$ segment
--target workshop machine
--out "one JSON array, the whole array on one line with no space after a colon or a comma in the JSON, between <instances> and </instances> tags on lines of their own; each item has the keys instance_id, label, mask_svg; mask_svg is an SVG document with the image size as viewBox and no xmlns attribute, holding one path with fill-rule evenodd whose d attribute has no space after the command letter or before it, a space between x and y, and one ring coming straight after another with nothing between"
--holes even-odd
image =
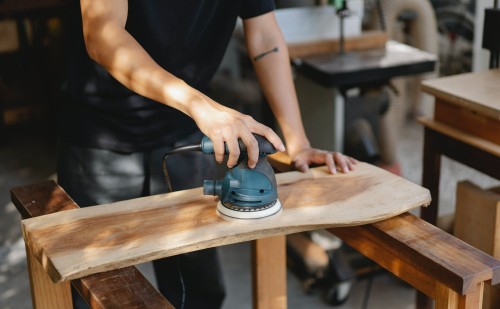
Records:
<instances>
[{"instance_id":1,"label":"workshop machine","mask_svg":"<svg viewBox=\"0 0 500 309\"><path fill-rule=\"evenodd\" d=\"M267 156L276 152L275 148L267 139L262 136L254 134L259 146L259 158L255 168L249 168L248 163L248 157L246 145L239 139L240 152L240 156L236 165L228 170L222 180L205 180L203 186L203 193L207 195L219 196L219 201L216 209L219 216L227 220L248 220L266 218L277 214L281 211L282 207L277 195L277 185L274 171L267 160ZM200 142L195 144L175 148L165 154L163 158L163 169L168 186L171 192L171 187L166 162L168 156L187 151L200 151L206 154L214 155L214 147L212 141L205 135ZM225 154L230 154L226 144L225 144Z\"/></svg>"}]
</instances>

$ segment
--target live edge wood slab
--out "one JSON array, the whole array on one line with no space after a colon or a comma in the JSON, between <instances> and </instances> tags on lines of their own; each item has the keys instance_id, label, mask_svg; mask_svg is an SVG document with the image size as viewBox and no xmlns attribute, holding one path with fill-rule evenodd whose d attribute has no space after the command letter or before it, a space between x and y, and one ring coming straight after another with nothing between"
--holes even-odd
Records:
<instances>
[{"instance_id":1,"label":"live edge wood slab","mask_svg":"<svg viewBox=\"0 0 500 309\"><path fill-rule=\"evenodd\" d=\"M276 175L279 185L279 197L284 209L280 215L268 219L245 222L230 222L220 219L215 213L216 198L202 195L201 188L86 208L61 212L21 221L26 243L54 282L58 282L78 278L99 272L121 268L160 258L201 249L268 237L327 227L339 227L366 224L392 217L416 207L429 204L430 198L428 190L371 165L360 163L354 172L346 174L329 175L325 167L315 168L308 173L290 172Z\"/></svg>"}]
</instances>

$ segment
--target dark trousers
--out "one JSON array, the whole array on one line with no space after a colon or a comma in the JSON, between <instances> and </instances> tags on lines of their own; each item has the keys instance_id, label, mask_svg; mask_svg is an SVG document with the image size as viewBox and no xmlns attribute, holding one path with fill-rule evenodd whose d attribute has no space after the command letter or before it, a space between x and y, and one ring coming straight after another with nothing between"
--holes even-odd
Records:
<instances>
[{"instance_id":1,"label":"dark trousers","mask_svg":"<svg viewBox=\"0 0 500 309\"><path fill-rule=\"evenodd\" d=\"M121 153L105 150L79 147L60 142L58 152L58 182L80 207L97 205L168 192L162 169L162 158L165 152L173 147L201 140L200 134L196 134L187 139L173 145L145 152ZM220 264L216 249L212 248L154 261L153 264L159 290L176 308L220 308L225 295L225 289ZM203 179L215 179L220 172L213 157L196 152L169 156L167 161L168 171L173 190L179 190L202 186ZM81 299L74 298L75 308L88 308Z\"/></svg>"}]
</instances>

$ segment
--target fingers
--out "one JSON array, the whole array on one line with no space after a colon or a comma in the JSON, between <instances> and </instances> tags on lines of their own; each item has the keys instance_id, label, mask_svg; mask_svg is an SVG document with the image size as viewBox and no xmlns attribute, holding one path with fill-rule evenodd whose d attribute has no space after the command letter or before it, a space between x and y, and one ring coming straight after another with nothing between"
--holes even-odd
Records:
<instances>
[{"instance_id":1,"label":"fingers","mask_svg":"<svg viewBox=\"0 0 500 309\"><path fill-rule=\"evenodd\" d=\"M339 167L344 173L348 173L349 171L353 171L355 168L355 166L358 162L359 161L353 158L342 154L338 152L334 152L333 155L335 161Z\"/></svg>"},{"instance_id":2,"label":"fingers","mask_svg":"<svg viewBox=\"0 0 500 309\"><path fill-rule=\"evenodd\" d=\"M280 137L270 128L254 121L255 123L254 125L250 127L250 130L255 133L263 136L279 151L283 152L285 151L285 147Z\"/></svg>"},{"instance_id":3,"label":"fingers","mask_svg":"<svg viewBox=\"0 0 500 309\"><path fill-rule=\"evenodd\" d=\"M284 146L281 140L273 130L257 122L250 117L247 119L241 119L233 120L231 125L227 125L223 128L218 128L213 130L211 140L213 141L215 158L220 163L224 160L224 156L228 154L227 166L230 168L234 167L238 162L241 153L239 141L240 139L245 145L248 158L248 165L251 169L255 167L259 158L259 145L253 133L261 135L268 139L272 143L274 147L281 151L284 151ZM224 142L226 144L227 152L224 146Z\"/></svg>"},{"instance_id":4,"label":"fingers","mask_svg":"<svg viewBox=\"0 0 500 309\"><path fill-rule=\"evenodd\" d=\"M343 173L348 173L350 169L346 159L343 154L342 154L338 152L334 152L333 155L333 157L335 161L338 165L340 169Z\"/></svg>"},{"instance_id":5,"label":"fingers","mask_svg":"<svg viewBox=\"0 0 500 309\"><path fill-rule=\"evenodd\" d=\"M295 157L294 161L294 166L298 171L307 172L309 164L322 164L326 165L328 169L331 174L336 174L338 170L344 173L347 173L354 170L355 166L358 162L356 159L346 156L341 153L337 152L330 152L322 150L316 149L308 149L303 151Z\"/></svg>"},{"instance_id":6,"label":"fingers","mask_svg":"<svg viewBox=\"0 0 500 309\"><path fill-rule=\"evenodd\" d=\"M328 153L326 156L325 161L326 164L328 168L330 173L332 174L336 174L337 171L335 162L332 155Z\"/></svg>"},{"instance_id":7,"label":"fingers","mask_svg":"<svg viewBox=\"0 0 500 309\"><path fill-rule=\"evenodd\" d=\"M258 143L252 133L260 135L264 137L279 151L285 151L285 147L282 141L278 135L270 128L264 125L259 123L249 116L245 117L246 130L241 131L240 137L244 144L246 145L248 158L248 166L253 169L258 161L259 153Z\"/></svg>"},{"instance_id":8,"label":"fingers","mask_svg":"<svg viewBox=\"0 0 500 309\"><path fill-rule=\"evenodd\" d=\"M212 140L214 148L214 152L217 162L222 162L224 159L224 142L226 143L229 154L227 163L228 167L232 167L237 164L240 155L239 140L243 142L247 148L248 160L248 166L253 169L258 161L259 151L257 141L252 133L258 134L266 138L278 151L285 151L284 144L276 133L270 128L254 120L251 116L245 115L239 112L221 105L207 97L203 96L201 102L207 104L197 104L196 112L188 113L194 119L200 130Z\"/></svg>"},{"instance_id":9,"label":"fingers","mask_svg":"<svg viewBox=\"0 0 500 309\"><path fill-rule=\"evenodd\" d=\"M314 163L319 164L325 164L331 174L336 174L337 172L337 168L341 168L342 171L344 171L342 168L341 162L337 161L336 158L335 153L333 153L325 151L318 151L314 153L313 161Z\"/></svg>"},{"instance_id":10,"label":"fingers","mask_svg":"<svg viewBox=\"0 0 500 309\"><path fill-rule=\"evenodd\" d=\"M309 170L309 166L307 162L302 159L298 159L293 161L294 167L297 170L304 173L308 171Z\"/></svg>"},{"instance_id":11,"label":"fingers","mask_svg":"<svg viewBox=\"0 0 500 309\"><path fill-rule=\"evenodd\" d=\"M347 161L347 163L350 170L354 170L355 168L355 164L359 163L357 162L359 161L351 157L347 157L346 155Z\"/></svg>"},{"instance_id":12,"label":"fingers","mask_svg":"<svg viewBox=\"0 0 500 309\"><path fill-rule=\"evenodd\" d=\"M224 139L221 137L223 136L215 136L209 138L212 140L214 151L215 158L218 163L222 163L224 158L225 152L224 143Z\"/></svg>"},{"instance_id":13,"label":"fingers","mask_svg":"<svg viewBox=\"0 0 500 309\"><path fill-rule=\"evenodd\" d=\"M238 141L238 139L233 136L228 137L230 138L226 138L226 142L229 153L227 164L228 167L230 168L234 167L237 163L240 155L240 149Z\"/></svg>"},{"instance_id":14,"label":"fingers","mask_svg":"<svg viewBox=\"0 0 500 309\"><path fill-rule=\"evenodd\" d=\"M254 168L258 160L259 153L258 142L250 131L248 131L240 137L242 138L241 139L246 146L247 150L248 161L248 165L250 168Z\"/></svg>"}]
</instances>

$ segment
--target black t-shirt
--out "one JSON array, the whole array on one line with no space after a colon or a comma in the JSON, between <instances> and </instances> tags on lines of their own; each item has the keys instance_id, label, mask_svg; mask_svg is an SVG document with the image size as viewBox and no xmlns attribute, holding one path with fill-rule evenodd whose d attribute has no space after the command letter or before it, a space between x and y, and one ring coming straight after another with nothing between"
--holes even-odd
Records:
<instances>
[{"instance_id":1,"label":"black t-shirt","mask_svg":"<svg viewBox=\"0 0 500 309\"><path fill-rule=\"evenodd\" d=\"M193 120L179 111L134 93L119 83L100 66L90 59L86 53L82 31L79 1L73 0L68 28L68 79L65 88L66 99L61 109L60 136L66 141L77 145L126 152L145 150L172 143L191 134L197 129ZM274 9L274 2L270 0L129 0L126 29L141 45L158 64L193 87L201 91L205 90L218 67L226 49L238 16L244 19L261 15Z\"/></svg>"}]
</instances>

